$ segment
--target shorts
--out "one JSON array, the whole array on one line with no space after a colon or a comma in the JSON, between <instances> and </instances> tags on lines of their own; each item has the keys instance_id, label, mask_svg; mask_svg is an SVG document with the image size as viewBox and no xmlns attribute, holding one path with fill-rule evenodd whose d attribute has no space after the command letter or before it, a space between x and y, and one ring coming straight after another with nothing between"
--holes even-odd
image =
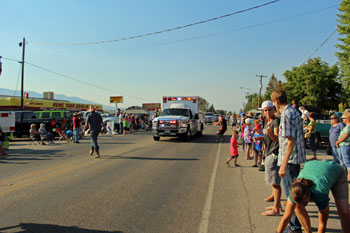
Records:
<instances>
[{"instance_id":1,"label":"shorts","mask_svg":"<svg viewBox=\"0 0 350 233\"><path fill-rule=\"evenodd\" d=\"M254 149L254 150L257 154L258 156L262 156L263 152L262 154L262 150L258 150Z\"/></svg>"},{"instance_id":2,"label":"shorts","mask_svg":"<svg viewBox=\"0 0 350 233\"><path fill-rule=\"evenodd\" d=\"M340 176L337 181L331 188L331 190L335 200L348 200L348 189L347 174L346 169L343 167L341 167L341 172Z\"/></svg>"},{"instance_id":3,"label":"shorts","mask_svg":"<svg viewBox=\"0 0 350 233\"><path fill-rule=\"evenodd\" d=\"M265 157L264 167L265 165L265 178L266 184L271 185L280 185L281 181L281 178L278 173L280 168L277 164L278 158L278 156L274 154L270 154Z\"/></svg>"},{"instance_id":4,"label":"shorts","mask_svg":"<svg viewBox=\"0 0 350 233\"><path fill-rule=\"evenodd\" d=\"M225 133L227 129L225 128L221 128L219 129L221 130L217 131L217 135L224 135L224 133Z\"/></svg>"},{"instance_id":5,"label":"shorts","mask_svg":"<svg viewBox=\"0 0 350 233\"><path fill-rule=\"evenodd\" d=\"M240 156L238 155L231 155L231 158L238 158Z\"/></svg>"}]
</instances>

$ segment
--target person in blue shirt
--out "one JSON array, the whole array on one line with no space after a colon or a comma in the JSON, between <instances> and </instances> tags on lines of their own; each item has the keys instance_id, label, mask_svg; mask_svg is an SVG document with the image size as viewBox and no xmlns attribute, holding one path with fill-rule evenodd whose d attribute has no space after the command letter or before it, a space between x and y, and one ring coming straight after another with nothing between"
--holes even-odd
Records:
<instances>
[{"instance_id":1,"label":"person in blue shirt","mask_svg":"<svg viewBox=\"0 0 350 233\"><path fill-rule=\"evenodd\" d=\"M332 190L338 212L341 222L343 232L350 233L350 212L348 202L348 184L345 169L333 161L319 161L315 160L305 163L304 169L303 169L291 186L284 215L277 229L278 233L283 232L291 218L294 212L295 212L306 233L312 232L310 218L305 208L306 205L311 201L315 202L318 208L319 223L318 232L325 232L329 213L329 191Z\"/></svg>"}]
</instances>

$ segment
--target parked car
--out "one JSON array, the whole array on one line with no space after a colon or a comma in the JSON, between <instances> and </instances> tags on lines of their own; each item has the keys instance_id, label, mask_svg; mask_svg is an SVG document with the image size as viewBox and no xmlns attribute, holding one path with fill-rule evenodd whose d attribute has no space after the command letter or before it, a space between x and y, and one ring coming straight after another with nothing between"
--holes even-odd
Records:
<instances>
[{"instance_id":1,"label":"parked car","mask_svg":"<svg viewBox=\"0 0 350 233\"><path fill-rule=\"evenodd\" d=\"M54 118L38 118L36 114L34 112L30 111L16 111L15 114L15 131L14 136L19 137L21 137L25 135L29 136L29 131L31 123L32 124L36 124L37 129L39 129L41 123L44 123L48 132L53 132L54 127L55 129L56 122Z\"/></svg>"},{"instance_id":2,"label":"parked car","mask_svg":"<svg viewBox=\"0 0 350 233\"><path fill-rule=\"evenodd\" d=\"M215 119L214 113L210 112L206 112L208 113L205 113L205 119L204 120L205 124L209 123L213 123Z\"/></svg>"},{"instance_id":3,"label":"parked car","mask_svg":"<svg viewBox=\"0 0 350 233\"><path fill-rule=\"evenodd\" d=\"M214 122L218 122L219 120L220 114L215 114L214 117Z\"/></svg>"},{"instance_id":4,"label":"parked car","mask_svg":"<svg viewBox=\"0 0 350 233\"><path fill-rule=\"evenodd\" d=\"M34 112L38 118L42 119L43 118L51 118L55 119L56 123L62 121L62 119L65 119L66 121L66 125L68 128L72 128L73 126L72 118L73 116L71 112L67 110L44 110L42 111L34 111Z\"/></svg>"}]
</instances>

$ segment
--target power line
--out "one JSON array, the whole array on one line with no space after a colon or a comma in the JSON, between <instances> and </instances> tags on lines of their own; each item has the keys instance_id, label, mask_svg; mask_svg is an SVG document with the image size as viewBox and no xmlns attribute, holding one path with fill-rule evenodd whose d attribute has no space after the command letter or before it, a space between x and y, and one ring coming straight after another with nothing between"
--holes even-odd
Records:
<instances>
[{"instance_id":1,"label":"power line","mask_svg":"<svg viewBox=\"0 0 350 233\"><path fill-rule=\"evenodd\" d=\"M110 92L114 94L118 93L119 94L128 97L136 99L138 99L146 101L156 101L154 100L150 100L142 98L124 94L113 90L98 86L85 81L80 80L64 74L48 69L44 67L40 66L27 62L24 63L34 67L57 75L74 81L85 84L86 85L99 89ZM19 62L21 63L22 62L14 59L8 58L3 57L3 59L8 60Z\"/></svg>"},{"instance_id":2,"label":"power line","mask_svg":"<svg viewBox=\"0 0 350 233\"><path fill-rule=\"evenodd\" d=\"M315 50L303 63L304 63L314 55L327 41L337 32L337 29L335 29L327 38L327 39L322 42L320 46L316 49Z\"/></svg>"},{"instance_id":3,"label":"power line","mask_svg":"<svg viewBox=\"0 0 350 233\"><path fill-rule=\"evenodd\" d=\"M339 4L337 4L328 7L316 10L295 15L266 22L258 24L247 26L242 27L220 32L209 34L198 36L182 39L160 43L153 44L141 46L137 46L126 48L113 49L96 51L93 53L97 52L112 51L117 51L135 49L143 48L160 46L165 45L179 43L187 41L212 37L229 33L237 31L245 30L253 28L267 25L292 19L304 16L313 14L329 9L339 6Z\"/></svg>"},{"instance_id":4,"label":"power line","mask_svg":"<svg viewBox=\"0 0 350 233\"><path fill-rule=\"evenodd\" d=\"M242 10L231 13L224 15L196 22L181 26L179 26L162 30L144 34L122 38L110 40L92 42L80 43L45 43L32 41L31 43L41 45L62 46L76 46L93 45L109 43L113 43L123 41L140 38L159 34L182 29L189 27L195 26L201 24L207 23L213 21L228 17L256 9L270 5L280 1L281 0L275 0L259 5L255 6Z\"/></svg>"}]
</instances>

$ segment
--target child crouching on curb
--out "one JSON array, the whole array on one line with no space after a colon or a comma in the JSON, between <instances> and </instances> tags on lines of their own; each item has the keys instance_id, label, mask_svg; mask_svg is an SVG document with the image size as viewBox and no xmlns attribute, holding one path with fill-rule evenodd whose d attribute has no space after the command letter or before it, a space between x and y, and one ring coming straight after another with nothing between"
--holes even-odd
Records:
<instances>
[{"instance_id":1,"label":"child crouching on curb","mask_svg":"<svg viewBox=\"0 0 350 233\"><path fill-rule=\"evenodd\" d=\"M238 144L237 141L238 133L240 133L236 130L233 130L232 133L232 135L230 143L230 152L231 156L227 159L226 163L229 167L230 165L229 163L232 159L234 162L234 167L239 166L237 163L237 159L239 155L238 150L238 145L242 145L240 144L242 143Z\"/></svg>"}]
</instances>

